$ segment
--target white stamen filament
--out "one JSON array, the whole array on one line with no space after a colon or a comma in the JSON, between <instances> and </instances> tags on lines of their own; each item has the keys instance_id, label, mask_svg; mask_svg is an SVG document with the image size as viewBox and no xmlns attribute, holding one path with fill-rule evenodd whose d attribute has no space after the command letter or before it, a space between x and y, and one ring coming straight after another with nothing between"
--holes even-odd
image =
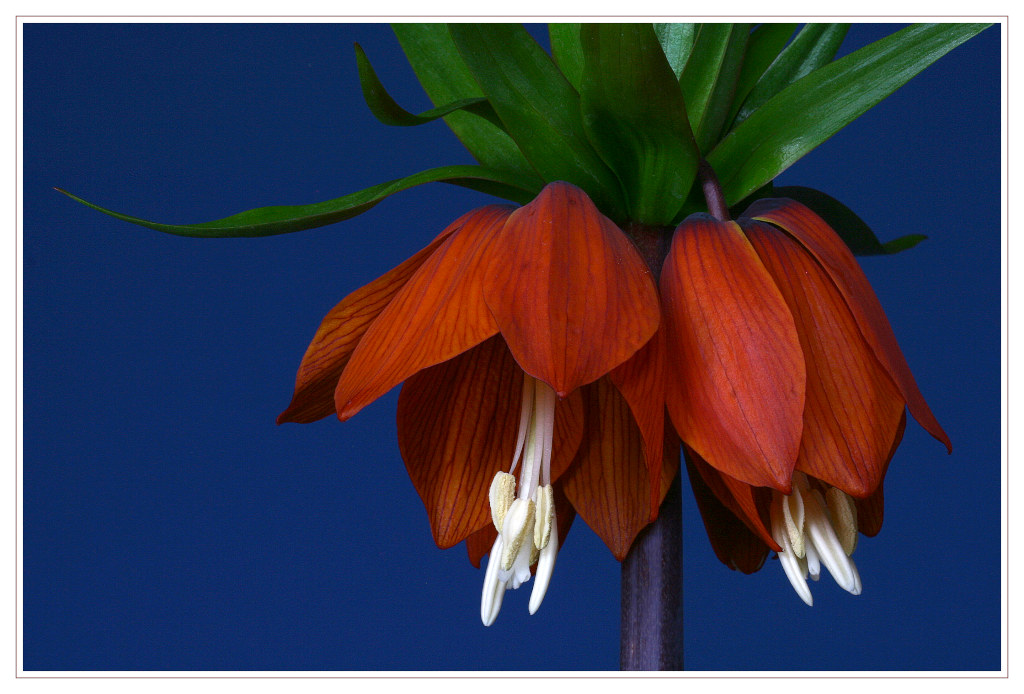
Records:
<instances>
[{"instance_id":1,"label":"white stamen filament","mask_svg":"<svg viewBox=\"0 0 1024 694\"><path fill-rule=\"evenodd\" d=\"M522 406L516 450L509 473L499 472L492 483L489 495L492 518L498 534L490 553L482 591L481 617L485 626L492 624L498 616L505 590L516 589L531 578L530 565L536 561L537 575L529 605L530 615L538 609L548 588L558 549L557 526L550 472L554 426L554 415L557 396L550 386L528 375L524 375ZM517 493L513 496L512 474L521 460Z\"/></svg>"},{"instance_id":2,"label":"white stamen filament","mask_svg":"<svg viewBox=\"0 0 1024 694\"><path fill-rule=\"evenodd\" d=\"M859 595L862 587L859 574L850 556L856 543L849 536L856 533L856 509L851 499L838 489L828 488L828 504L819 490L811 487L805 475L797 471L793 478L793 492L788 496L774 491L770 512L773 537L783 549L778 555L787 577L802 600L809 605L814 604L806 581L807 577L817 581L820 575L820 567L823 563L838 584L852 594Z\"/></svg>"}]
</instances>

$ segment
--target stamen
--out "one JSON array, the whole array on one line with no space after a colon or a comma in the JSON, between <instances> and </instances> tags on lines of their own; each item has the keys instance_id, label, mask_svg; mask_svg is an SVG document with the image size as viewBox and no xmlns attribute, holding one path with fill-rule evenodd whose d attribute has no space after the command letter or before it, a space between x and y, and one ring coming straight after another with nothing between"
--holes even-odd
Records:
<instances>
[{"instance_id":1,"label":"stamen","mask_svg":"<svg viewBox=\"0 0 1024 694\"><path fill-rule=\"evenodd\" d=\"M493 524L498 532L501 532L504 518L515 497L515 479L513 475L499 471L492 481L489 491L489 501Z\"/></svg>"}]
</instances>

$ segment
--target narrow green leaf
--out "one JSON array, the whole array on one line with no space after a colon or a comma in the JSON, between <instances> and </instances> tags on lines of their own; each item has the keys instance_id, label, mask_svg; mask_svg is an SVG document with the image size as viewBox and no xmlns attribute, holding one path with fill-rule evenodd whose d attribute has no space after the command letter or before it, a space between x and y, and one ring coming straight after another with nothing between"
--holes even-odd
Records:
<instances>
[{"instance_id":1,"label":"narrow green leaf","mask_svg":"<svg viewBox=\"0 0 1024 694\"><path fill-rule=\"evenodd\" d=\"M458 52L445 24L392 24L392 28L422 86L435 106L453 103L463 99L484 98L483 94ZM510 136L501 128L476 114L463 111L454 111L444 117L445 122L481 165L494 171L510 171L523 178L532 178L537 192L543 187L544 182L533 169Z\"/></svg>"},{"instance_id":2,"label":"narrow green leaf","mask_svg":"<svg viewBox=\"0 0 1024 694\"><path fill-rule=\"evenodd\" d=\"M725 122L732 123L740 107L770 65L776 60L797 27L797 23L765 23L757 26L751 34L738 79L732 106Z\"/></svg>"},{"instance_id":3,"label":"narrow green leaf","mask_svg":"<svg viewBox=\"0 0 1024 694\"><path fill-rule=\"evenodd\" d=\"M681 85L692 129L701 152L706 152L716 143L732 104L738 78L750 31L750 24L701 24L694 46L681 79Z\"/></svg>"},{"instance_id":4,"label":"narrow green leaf","mask_svg":"<svg viewBox=\"0 0 1024 694\"><path fill-rule=\"evenodd\" d=\"M882 244L868 225L846 205L825 193L811 188L800 186L775 187L772 196L788 198L798 201L816 213L835 230L855 255L862 256L891 254L912 248L928 237L920 234L913 234L901 237Z\"/></svg>"},{"instance_id":5,"label":"narrow green leaf","mask_svg":"<svg viewBox=\"0 0 1024 694\"><path fill-rule=\"evenodd\" d=\"M85 205L118 219L159 231L175 235L206 238L257 237L295 232L326 225L354 217L368 210L389 196L420 184L439 181L474 189L525 204L534 197L535 191L524 189L519 181L508 175L488 170L482 167L457 165L430 169L399 179L384 183L328 201L306 205L263 207L242 212L222 219L196 224L175 225L153 222L105 209L58 188L58 191Z\"/></svg>"},{"instance_id":6,"label":"narrow green leaf","mask_svg":"<svg viewBox=\"0 0 1024 694\"><path fill-rule=\"evenodd\" d=\"M650 24L586 24L581 33L585 58L581 90L584 129L591 142L622 183L629 207L629 220L651 224L668 224L680 209L694 180L699 157L688 120L679 85Z\"/></svg>"},{"instance_id":7,"label":"narrow green leaf","mask_svg":"<svg viewBox=\"0 0 1024 694\"><path fill-rule=\"evenodd\" d=\"M693 47L699 25L692 23L654 23L653 27L656 35L677 80L680 78L686 65Z\"/></svg>"},{"instance_id":8,"label":"narrow green leaf","mask_svg":"<svg viewBox=\"0 0 1024 694\"><path fill-rule=\"evenodd\" d=\"M579 95L547 54L519 24L450 24L449 29L463 59L512 137L538 173L547 181L564 180L584 189L603 213L617 220L623 219L625 210L616 178L590 144L584 132L580 112Z\"/></svg>"},{"instance_id":9,"label":"narrow green leaf","mask_svg":"<svg viewBox=\"0 0 1024 694\"><path fill-rule=\"evenodd\" d=\"M578 91L580 87L584 60L580 37L581 23L553 23L548 26L552 57L560 70L573 87Z\"/></svg>"},{"instance_id":10,"label":"narrow green leaf","mask_svg":"<svg viewBox=\"0 0 1024 694\"><path fill-rule=\"evenodd\" d=\"M430 122L456 111L464 109L488 119L500 127L500 121L484 97L463 99L417 114L410 113L394 101L380 81L361 46L356 42L355 50L360 83L364 98L373 115L384 124L395 126L415 126Z\"/></svg>"},{"instance_id":11,"label":"narrow green leaf","mask_svg":"<svg viewBox=\"0 0 1024 694\"><path fill-rule=\"evenodd\" d=\"M791 44L782 51L767 69L745 99L731 122L730 130L735 127L782 89L833 60L849 28L850 24L807 24L797 35Z\"/></svg>"},{"instance_id":12,"label":"narrow green leaf","mask_svg":"<svg viewBox=\"0 0 1024 694\"><path fill-rule=\"evenodd\" d=\"M911 26L817 70L780 92L724 138L707 157L718 175L727 201L732 204L773 179L805 154L816 147L901 86L933 62L989 25L981 24L935 24Z\"/></svg>"}]
</instances>

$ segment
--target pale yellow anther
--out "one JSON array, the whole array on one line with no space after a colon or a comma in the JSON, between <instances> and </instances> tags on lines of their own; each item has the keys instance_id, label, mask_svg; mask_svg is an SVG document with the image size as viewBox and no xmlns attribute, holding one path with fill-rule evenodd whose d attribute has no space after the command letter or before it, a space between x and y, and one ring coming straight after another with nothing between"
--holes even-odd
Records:
<instances>
[{"instance_id":1,"label":"pale yellow anther","mask_svg":"<svg viewBox=\"0 0 1024 694\"><path fill-rule=\"evenodd\" d=\"M851 556L857 545L858 536L857 513L854 500L844 492L834 487L829 487L826 494L826 502L831 516L832 524L843 550L847 556Z\"/></svg>"},{"instance_id":2,"label":"pale yellow anther","mask_svg":"<svg viewBox=\"0 0 1024 694\"><path fill-rule=\"evenodd\" d=\"M536 520L534 530L534 546L539 550L543 549L548 543L550 538L552 525L555 514L553 495L553 489L551 485L538 486L537 493Z\"/></svg>"},{"instance_id":3,"label":"pale yellow anther","mask_svg":"<svg viewBox=\"0 0 1024 694\"><path fill-rule=\"evenodd\" d=\"M782 509L785 526L792 548L794 556L801 559L805 557L806 552L804 544L804 510L802 497L799 488L794 484L792 494L783 498Z\"/></svg>"},{"instance_id":4,"label":"pale yellow anther","mask_svg":"<svg viewBox=\"0 0 1024 694\"><path fill-rule=\"evenodd\" d=\"M535 503L531 500L515 499L507 514L505 520L509 523L502 533L506 540L502 556L501 568L505 571L510 571L525 539L533 534L528 532L533 528L535 516Z\"/></svg>"},{"instance_id":5,"label":"pale yellow anther","mask_svg":"<svg viewBox=\"0 0 1024 694\"><path fill-rule=\"evenodd\" d=\"M516 480L514 475L504 472L498 472L492 481L489 492L489 498L492 521L497 531L501 532L505 516L515 497Z\"/></svg>"}]
</instances>

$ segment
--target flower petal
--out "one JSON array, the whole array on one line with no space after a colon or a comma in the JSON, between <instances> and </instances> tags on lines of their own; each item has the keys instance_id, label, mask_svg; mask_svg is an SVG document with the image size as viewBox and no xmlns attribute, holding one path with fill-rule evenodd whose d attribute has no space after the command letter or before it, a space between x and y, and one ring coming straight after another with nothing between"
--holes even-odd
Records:
<instances>
[{"instance_id":1,"label":"flower petal","mask_svg":"<svg viewBox=\"0 0 1024 694\"><path fill-rule=\"evenodd\" d=\"M803 434L796 468L853 496L862 498L870 494L881 481L894 437L905 408L903 397L862 336L855 320L838 289L813 256L789 236L766 223L741 218L739 223L774 279L794 317L806 364L807 379Z\"/></svg>"},{"instance_id":2,"label":"flower petal","mask_svg":"<svg viewBox=\"0 0 1024 694\"><path fill-rule=\"evenodd\" d=\"M676 231L661 276L670 384L665 395L670 416L683 441L719 471L754 486L770 486L787 493L799 449L805 393L805 367L794 320L776 285L736 223L717 221L707 215L691 215Z\"/></svg>"},{"instance_id":3,"label":"flower petal","mask_svg":"<svg viewBox=\"0 0 1024 694\"><path fill-rule=\"evenodd\" d=\"M769 547L717 498L687 454L686 459L687 469L693 492L713 550L718 559L729 568L747 574L754 573L761 568L769 552ZM707 466L714 474L718 473Z\"/></svg>"},{"instance_id":4,"label":"flower petal","mask_svg":"<svg viewBox=\"0 0 1024 694\"><path fill-rule=\"evenodd\" d=\"M304 355L297 374L294 395L288 408L278 416L277 423L289 422L308 423L335 413L334 392L342 372L361 338L373 322L414 273L454 230L453 224L426 247L387 273L349 295L327 313Z\"/></svg>"},{"instance_id":5,"label":"flower petal","mask_svg":"<svg viewBox=\"0 0 1024 694\"><path fill-rule=\"evenodd\" d=\"M469 212L451 225L451 234L420 267L367 330L340 377L335 393L335 402L339 418L345 420L416 372L444 361L480 343L497 332L497 327L483 299L481 288L489 244L511 211L512 207L492 205Z\"/></svg>"},{"instance_id":6,"label":"flower petal","mask_svg":"<svg viewBox=\"0 0 1024 694\"><path fill-rule=\"evenodd\" d=\"M880 532L883 521L884 503L883 486L881 482L873 493L865 499L854 499L857 510L858 531L871 538ZM906 422L906 413L904 412L896 435L892 443L889 459L885 462L887 466L899 445L904 434Z\"/></svg>"},{"instance_id":7,"label":"flower petal","mask_svg":"<svg viewBox=\"0 0 1024 694\"><path fill-rule=\"evenodd\" d=\"M510 467L516 446L523 377L500 337L496 336L450 360L424 370L410 377L401 390L397 413L399 446L410 477L426 508L435 541L441 549L450 547L490 523L488 489L496 473Z\"/></svg>"},{"instance_id":8,"label":"flower petal","mask_svg":"<svg viewBox=\"0 0 1024 694\"><path fill-rule=\"evenodd\" d=\"M548 383L561 396L601 377L635 353L652 337L659 323L658 299L650 272L626 236L596 208L583 191L567 183L551 183L531 203L513 212L495 241L484 288L485 298L517 362L527 373Z\"/></svg>"},{"instance_id":9,"label":"flower petal","mask_svg":"<svg viewBox=\"0 0 1024 694\"><path fill-rule=\"evenodd\" d=\"M608 379L601 379L581 390L584 408L585 434L574 464L562 478L562 485L566 495L578 513L599 536L620 561L625 557L637 534L651 521L650 485L641 435L625 400ZM666 492L673 475L672 461L666 460L659 481L668 480L662 487Z\"/></svg>"},{"instance_id":10,"label":"flower petal","mask_svg":"<svg viewBox=\"0 0 1024 694\"><path fill-rule=\"evenodd\" d=\"M658 502L664 495L661 489L659 470L662 466L665 441L665 402L664 331L658 331L647 344L629 359L610 373L609 378L626 400L642 435L651 493L651 522L657 517L660 506Z\"/></svg>"},{"instance_id":11,"label":"flower petal","mask_svg":"<svg viewBox=\"0 0 1024 694\"><path fill-rule=\"evenodd\" d=\"M743 215L772 223L786 231L812 253L830 275L852 312L865 339L900 389L912 415L930 434L951 450L950 440L937 421L924 399L908 366L882 307L862 270L853 255L835 232L817 215L807 207L792 200L779 198L756 201Z\"/></svg>"}]
</instances>

